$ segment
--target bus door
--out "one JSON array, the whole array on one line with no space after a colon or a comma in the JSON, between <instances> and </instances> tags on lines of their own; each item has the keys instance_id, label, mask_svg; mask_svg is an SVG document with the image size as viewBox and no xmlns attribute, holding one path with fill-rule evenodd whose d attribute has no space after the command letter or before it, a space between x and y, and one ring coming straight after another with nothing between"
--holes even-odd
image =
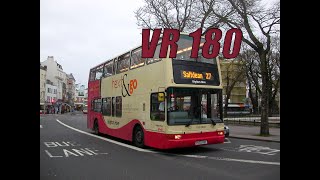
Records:
<instances>
[{"instance_id":1,"label":"bus door","mask_svg":"<svg viewBox=\"0 0 320 180\"><path fill-rule=\"evenodd\" d=\"M151 93L150 100L151 105L150 114L150 118L151 122L150 123L150 127L152 131L160 133L164 133L165 131L165 122L166 112L166 108L168 108L166 100L168 98L164 98L166 97L165 92L159 92L155 93Z\"/></svg>"}]
</instances>

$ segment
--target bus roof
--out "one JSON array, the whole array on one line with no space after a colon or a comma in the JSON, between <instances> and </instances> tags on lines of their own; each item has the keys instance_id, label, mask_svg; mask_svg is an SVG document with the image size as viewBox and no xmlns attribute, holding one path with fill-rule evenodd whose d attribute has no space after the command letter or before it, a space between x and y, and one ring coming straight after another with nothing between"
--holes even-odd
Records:
<instances>
[{"instance_id":1,"label":"bus roof","mask_svg":"<svg viewBox=\"0 0 320 180\"><path fill-rule=\"evenodd\" d=\"M133 48L128 51L126 51L126 52L114 57L115 58L110 58L110 59L103 62L91 68L90 67L90 71L93 69L95 69L101 66L110 61L114 60L114 59L127 53L131 53L130 52L139 48L143 46L141 45L143 44L139 45ZM184 32L180 32L180 35L189 35L189 34ZM162 33L159 39L160 41L162 38ZM160 43L162 42L158 42L158 44ZM205 37L203 36L202 36L203 38Z\"/></svg>"}]
</instances>

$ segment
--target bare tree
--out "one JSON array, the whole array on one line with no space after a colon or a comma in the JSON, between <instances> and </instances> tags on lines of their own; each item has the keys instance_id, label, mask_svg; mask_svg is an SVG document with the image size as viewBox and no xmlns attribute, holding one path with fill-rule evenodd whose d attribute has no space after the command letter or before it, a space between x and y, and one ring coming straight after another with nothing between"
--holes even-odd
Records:
<instances>
[{"instance_id":1,"label":"bare tree","mask_svg":"<svg viewBox=\"0 0 320 180\"><path fill-rule=\"evenodd\" d=\"M267 10L264 6L260 6L260 0L227 0L228 4L227 6L225 0L220 0L222 1L217 1L220 6L226 8L218 8L219 6L215 9L213 11L214 16L220 18L222 22L226 23L227 26L231 28L238 28L242 30L243 34L243 41L253 49L259 55L260 63L260 68L262 83L261 92L262 96L261 101L261 122L260 135L269 135L269 125L268 121L269 111L269 102L270 98L269 89L271 88L269 82L268 69L268 63L267 54L269 53L271 46L271 35L280 31L277 25L281 24L280 23L280 2L278 2L273 6ZM263 38L259 38L261 33Z\"/></svg>"},{"instance_id":2,"label":"bare tree","mask_svg":"<svg viewBox=\"0 0 320 180\"><path fill-rule=\"evenodd\" d=\"M238 57L246 61L246 72L247 80L249 88L249 94L253 107L254 114L258 112L258 98L262 93L262 81L259 56L257 52L253 51L250 47L243 45L241 54ZM269 104L269 108L270 116L272 116L272 113L279 113L279 108L276 97L280 89L280 40L278 36L273 37L271 49L267 55L268 71L268 84Z\"/></svg>"},{"instance_id":3,"label":"bare tree","mask_svg":"<svg viewBox=\"0 0 320 180\"><path fill-rule=\"evenodd\" d=\"M192 22L191 16L194 16L193 11L194 0L145 0L146 5L140 8L135 12L135 16L137 19L137 25L141 27L148 28L152 29L161 27L162 28L174 28L184 32L187 24L192 25L191 20Z\"/></svg>"},{"instance_id":4,"label":"bare tree","mask_svg":"<svg viewBox=\"0 0 320 180\"><path fill-rule=\"evenodd\" d=\"M270 96L269 90L271 87L269 83L269 65L267 56L271 48L272 35L280 32L280 2L278 1L271 6L271 7L261 3L261 0L145 0L146 4L144 7L138 9L135 13L139 26L153 29L157 27L168 28L175 28L181 31L189 32L198 28L203 28L203 32L206 32L209 28L218 27L223 29L232 28L237 28L242 30L243 34L243 41L248 45L258 54L260 62L261 82L261 93L262 97L261 102L261 122L260 135L269 135L269 123L268 123Z\"/></svg>"},{"instance_id":5,"label":"bare tree","mask_svg":"<svg viewBox=\"0 0 320 180\"><path fill-rule=\"evenodd\" d=\"M270 80L268 86L272 88L269 88L269 97L270 95L269 104L269 111L272 116L272 113L279 113L279 109L278 104L276 101L276 97L280 89L280 38L277 36L273 37L270 53L269 51L267 58L268 62L268 76Z\"/></svg>"},{"instance_id":6,"label":"bare tree","mask_svg":"<svg viewBox=\"0 0 320 180\"><path fill-rule=\"evenodd\" d=\"M259 106L258 100L259 102L259 96L261 93L261 78L259 58L258 54L247 46L243 46L242 53L238 56L245 62L246 68L246 77L249 89L248 88L249 94L249 98L250 98L254 114L258 114L259 112Z\"/></svg>"}]
</instances>

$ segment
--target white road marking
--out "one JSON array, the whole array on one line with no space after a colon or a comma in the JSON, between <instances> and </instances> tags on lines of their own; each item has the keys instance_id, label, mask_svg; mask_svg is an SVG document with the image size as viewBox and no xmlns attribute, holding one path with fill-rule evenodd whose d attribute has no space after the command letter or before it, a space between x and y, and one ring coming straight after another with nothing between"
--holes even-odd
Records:
<instances>
[{"instance_id":1,"label":"white road marking","mask_svg":"<svg viewBox=\"0 0 320 180\"><path fill-rule=\"evenodd\" d=\"M46 150L45 151L50 158L55 157L64 157L62 156L56 156L50 155L52 154L48 152L50 151Z\"/></svg>"},{"instance_id":2,"label":"white road marking","mask_svg":"<svg viewBox=\"0 0 320 180\"><path fill-rule=\"evenodd\" d=\"M259 161L252 160L238 159L227 158L215 157L208 157L208 159L220 160L229 161L244 162L248 163L263 164L278 165L280 165L280 162L275 162Z\"/></svg>"},{"instance_id":3,"label":"white road marking","mask_svg":"<svg viewBox=\"0 0 320 180\"><path fill-rule=\"evenodd\" d=\"M203 159L221 160L226 161L241 162L248 163L263 164L276 165L280 165L280 162L276 162L260 161L251 160L239 159L228 158L220 157L213 157L197 155L189 155L177 154L173 154L177 156L178 156L194 158ZM81 133L94 137L98 138L105 141L109 142L125 147L138 151L143 152L154 153L159 154L163 154L162 152L158 152L150 150L140 148L136 147L126 144L112 140L99 136L83 131L70 126L61 122L61 121L57 119L56 118L57 122L66 127ZM98 154L102 154L104 153L100 153Z\"/></svg>"},{"instance_id":4,"label":"white road marking","mask_svg":"<svg viewBox=\"0 0 320 180\"><path fill-rule=\"evenodd\" d=\"M174 155L186 157L199 158L201 159L208 158L208 156L194 155L184 155L180 154L176 154Z\"/></svg>"},{"instance_id":5,"label":"white road marking","mask_svg":"<svg viewBox=\"0 0 320 180\"><path fill-rule=\"evenodd\" d=\"M81 133L94 137L98 138L102 140L106 141L119 145L135 150L142 152L146 152L155 153L154 151L144 149L128 145L129 144L126 144L119 142L109 139L99 136L83 131L72 127L61 122L60 120L56 119L57 121L58 122L64 126Z\"/></svg>"},{"instance_id":6,"label":"white road marking","mask_svg":"<svg viewBox=\"0 0 320 180\"><path fill-rule=\"evenodd\" d=\"M41 126L40 124L40 128L43 128L42 124Z\"/></svg>"},{"instance_id":7,"label":"white road marking","mask_svg":"<svg viewBox=\"0 0 320 180\"><path fill-rule=\"evenodd\" d=\"M251 153L250 152L262 154L269 155L274 155L278 152L280 152L280 150L276 149L272 149L269 147L258 146L252 145L240 145L240 147L238 149L239 152L247 152Z\"/></svg>"}]
</instances>

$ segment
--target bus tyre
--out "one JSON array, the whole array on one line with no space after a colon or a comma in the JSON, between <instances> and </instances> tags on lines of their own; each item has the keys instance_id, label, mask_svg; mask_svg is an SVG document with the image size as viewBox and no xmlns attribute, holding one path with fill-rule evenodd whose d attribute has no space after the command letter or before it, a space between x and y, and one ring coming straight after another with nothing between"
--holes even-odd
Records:
<instances>
[{"instance_id":1,"label":"bus tyre","mask_svg":"<svg viewBox=\"0 0 320 180\"><path fill-rule=\"evenodd\" d=\"M141 126L137 126L134 128L133 139L133 144L138 147L143 148L144 146L144 134L142 129Z\"/></svg>"},{"instance_id":2,"label":"bus tyre","mask_svg":"<svg viewBox=\"0 0 320 180\"><path fill-rule=\"evenodd\" d=\"M93 128L94 134L99 135L99 127L98 122L96 119L94 122L94 127Z\"/></svg>"}]
</instances>

